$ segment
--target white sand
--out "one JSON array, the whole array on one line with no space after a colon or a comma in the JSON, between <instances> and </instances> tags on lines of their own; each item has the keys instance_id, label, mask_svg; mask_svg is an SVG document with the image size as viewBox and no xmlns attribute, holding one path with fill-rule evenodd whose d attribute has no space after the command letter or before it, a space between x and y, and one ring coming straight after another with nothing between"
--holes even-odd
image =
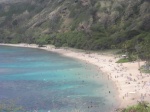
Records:
<instances>
[{"instance_id":1,"label":"white sand","mask_svg":"<svg viewBox=\"0 0 150 112\"><path fill-rule=\"evenodd\" d=\"M47 45L46 47L42 47L38 49L44 49L44 50L56 52L61 54L65 56L76 58L88 62L97 66L101 70L107 74L108 80L112 80L115 83L116 87L117 90L119 94L118 96L120 100L120 107L123 107L130 106L137 103L139 101L146 101L150 103L150 75L148 74L140 73L138 69L139 69L138 62L130 63L119 64L115 63L119 58L115 58L115 56L111 55L105 55L101 53L92 53L88 54L84 52L77 51L69 49L59 48L61 49L55 49L55 47L51 45ZM38 46L34 44L0 44L1 45L14 46L23 47L38 48ZM145 62L140 62L141 65L145 64L143 63Z\"/></svg>"}]
</instances>

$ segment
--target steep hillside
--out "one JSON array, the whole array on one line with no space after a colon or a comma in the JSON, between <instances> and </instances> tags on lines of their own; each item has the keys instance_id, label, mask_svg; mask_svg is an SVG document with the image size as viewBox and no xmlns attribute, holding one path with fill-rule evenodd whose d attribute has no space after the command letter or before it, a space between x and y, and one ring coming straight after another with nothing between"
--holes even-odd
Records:
<instances>
[{"instance_id":1,"label":"steep hillside","mask_svg":"<svg viewBox=\"0 0 150 112\"><path fill-rule=\"evenodd\" d=\"M57 46L57 47L62 46L66 46L84 49L95 49L93 50L101 49L118 48L126 46L134 46L136 42L143 43L144 39L150 38L150 1L148 0L23 0L25 1L19 0L13 0L16 1L11 3L7 2L0 3L0 42L5 42L18 43L23 42L45 44L53 44Z\"/></svg>"}]
</instances>

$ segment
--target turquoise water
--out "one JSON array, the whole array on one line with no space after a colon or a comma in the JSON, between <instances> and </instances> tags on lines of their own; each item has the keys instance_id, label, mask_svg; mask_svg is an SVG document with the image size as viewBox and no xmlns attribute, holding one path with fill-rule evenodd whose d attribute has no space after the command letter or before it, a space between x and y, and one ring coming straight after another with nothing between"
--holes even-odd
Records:
<instances>
[{"instance_id":1,"label":"turquoise water","mask_svg":"<svg viewBox=\"0 0 150 112\"><path fill-rule=\"evenodd\" d=\"M35 109L39 112L75 112L75 110L80 110L80 112L109 112L117 106L115 94L111 82L106 81L103 75L97 69L97 68L92 65L90 65L78 60L62 56L56 53L46 51L37 49L26 48L12 47L4 46L0 46L0 103L11 100L16 106L20 106L26 111L33 112ZM94 80L99 78L99 82ZM111 91L111 93L108 92Z\"/></svg>"}]
</instances>

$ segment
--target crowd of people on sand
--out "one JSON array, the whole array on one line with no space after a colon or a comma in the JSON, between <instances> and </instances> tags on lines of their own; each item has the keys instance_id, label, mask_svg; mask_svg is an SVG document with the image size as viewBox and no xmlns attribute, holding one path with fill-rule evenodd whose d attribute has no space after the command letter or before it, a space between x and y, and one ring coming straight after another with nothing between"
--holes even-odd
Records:
<instances>
[{"instance_id":1,"label":"crowd of people on sand","mask_svg":"<svg viewBox=\"0 0 150 112\"><path fill-rule=\"evenodd\" d=\"M116 62L118 58L114 58L111 56L105 56L104 54L100 55L102 54L91 53L93 54L80 53L74 52L76 53L71 53L74 55L70 55L74 57L76 56L80 59L84 60L87 63L91 63L97 66L99 70L102 70L107 76L108 80L112 80L115 82L116 88L119 93L119 98L123 100L121 100L121 105L122 107L127 106L133 104L135 104L140 101L145 101L150 102L150 75L145 73L141 73L138 69L138 62L123 64L122 63L120 64L116 63ZM97 74L97 78L103 77L98 75ZM130 65L133 65L131 68ZM109 93L111 92L108 89Z\"/></svg>"},{"instance_id":2,"label":"crowd of people on sand","mask_svg":"<svg viewBox=\"0 0 150 112\"><path fill-rule=\"evenodd\" d=\"M100 63L99 65L102 70L106 71L108 76L108 80L111 79L114 81L115 81L117 88L118 89L121 96L123 100L122 99L122 103L124 103L124 105L135 103L139 101L146 101L150 102L150 85L148 85L150 82L150 75L148 74L140 73L140 71L138 71L138 67L131 69L136 69L136 73L135 71L128 71L129 68L124 66L122 65L124 64L119 64L115 63L116 60L104 58L103 59L101 55L99 59L97 57L99 56L93 57L89 56L90 58L94 58L98 60ZM136 64L138 63L134 63L134 65Z\"/></svg>"}]
</instances>

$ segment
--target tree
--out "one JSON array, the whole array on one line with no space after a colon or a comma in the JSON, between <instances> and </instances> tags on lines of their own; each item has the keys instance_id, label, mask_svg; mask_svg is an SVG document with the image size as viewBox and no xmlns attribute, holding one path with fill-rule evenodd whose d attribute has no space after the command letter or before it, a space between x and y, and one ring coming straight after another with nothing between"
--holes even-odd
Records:
<instances>
[{"instance_id":1,"label":"tree","mask_svg":"<svg viewBox=\"0 0 150 112\"><path fill-rule=\"evenodd\" d=\"M39 47L43 47L43 45L47 44L46 40L44 39L46 38L38 38L36 41L36 45L37 43Z\"/></svg>"},{"instance_id":2,"label":"tree","mask_svg":"<svg viewBox=\"0 0 150 112\"><path fill-rule=\"evenodd\" d=\"M144 58L146 61L146 69L150 70L150 39L147 35L147 39L146 37L143 43L143 48L142 49L144 53Z\"/></svg>"}]
</instances>

